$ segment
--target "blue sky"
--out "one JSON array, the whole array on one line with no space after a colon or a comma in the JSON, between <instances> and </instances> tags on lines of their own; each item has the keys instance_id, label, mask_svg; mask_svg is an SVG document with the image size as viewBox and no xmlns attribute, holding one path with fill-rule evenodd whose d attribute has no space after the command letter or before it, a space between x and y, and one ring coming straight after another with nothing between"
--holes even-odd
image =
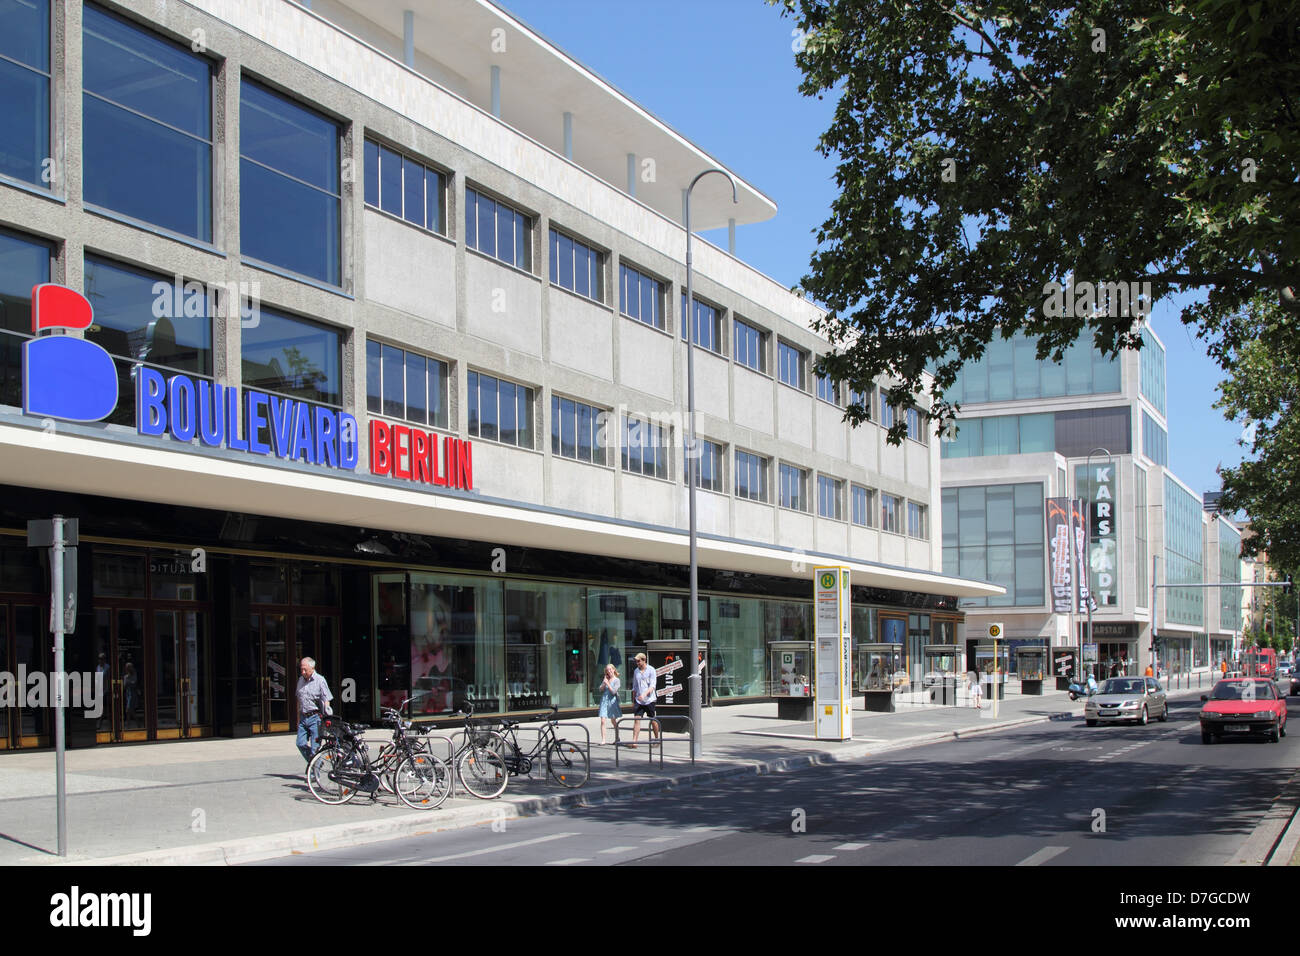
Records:
<instances>
[{"instance_id":1,"label":"blue sky","mask_svg":"<svg viewBox=\"0 0 1300 956\"><path fill-rule=\"evenodd\" d=\"M657 0L652 4L590 0L495 0L776 201L779 212L772 221L737 228L737 255L787 287L796 284L807 270L817 226L824 220L835 193L833 164L815 152L816 141L831 119L833 102L804 99L797 91L800 75L793 63L793 23L761 0ZM1213 408L1222 374L1177 319L1182 302L1164 301L1154 308L1151 325L1166 346L1170 468L1198 494L1220 488L1215 466L1235 464L1241 460L1240 425L1229 423ZM726 230L702 234L725 249Z\"/></svg>"}]
</instances>

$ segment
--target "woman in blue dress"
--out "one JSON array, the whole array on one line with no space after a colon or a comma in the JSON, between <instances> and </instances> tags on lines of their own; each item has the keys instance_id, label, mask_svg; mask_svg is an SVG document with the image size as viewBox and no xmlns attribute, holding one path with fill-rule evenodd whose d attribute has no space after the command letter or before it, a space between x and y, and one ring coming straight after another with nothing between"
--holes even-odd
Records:
<instances>
[{"instance_id":1,"label":"woman in blue dress","mask_svg":"<svg viewBox=\"0 0 1300 956\"><path fill-rule=\"evenodd\" d=\"M616 667L612 664L607 664L605 668L605 676L600 686L601 696L599 707L601 741L602 745L606 744L606 720L614 721L621 716L618 694L621 684Z\"/></svg>"}]
</instances>

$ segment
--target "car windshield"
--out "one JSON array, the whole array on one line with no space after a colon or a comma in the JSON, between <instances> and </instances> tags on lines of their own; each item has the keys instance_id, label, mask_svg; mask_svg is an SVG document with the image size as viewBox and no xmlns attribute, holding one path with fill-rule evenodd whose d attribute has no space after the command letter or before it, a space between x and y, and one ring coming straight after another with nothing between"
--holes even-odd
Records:
<instances>
[{"instance_id":1,"label":"car windshield","mask_svg":"<svg viewBox=\"0 0 1300 956\"><path fill-rule=\"evenodd\" d=\"M1213 700L1227 700L1274 699L1274 689L1271 682L1263 680L1253 681L1221 681L1216 684L1209 698Z\"/></svg>"},{"instance_id":2,"label":"car windshield","mask_svg":"<svg viewBox=\"0 0 1300 956\"><path fill-rule=\"evenodd\" d=\"M1101 685L1099 693L1103 695L1112 694L1142 694L1144 681L1139 678L1119 678L1117 679L1108 679Z\"/></svg>"}]
</instances>

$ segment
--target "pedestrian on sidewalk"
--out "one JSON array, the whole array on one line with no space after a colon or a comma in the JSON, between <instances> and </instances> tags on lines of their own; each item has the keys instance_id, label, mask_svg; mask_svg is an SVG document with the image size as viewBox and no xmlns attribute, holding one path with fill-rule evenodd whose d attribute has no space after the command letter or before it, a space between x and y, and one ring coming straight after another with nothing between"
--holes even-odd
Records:
<instances>
[{"instance_id":1,"label":"pedestrian on sidewalk","mask_svg":"<svg viewBox=\"0 0 1300 956\"><path fill-rule=\"evenodd\" d=\"M655 670L649 667L645 653L638 653L635 658L636 669L633 676L634 715L639 719L634 720L633 741L629 746L635 748L639 737L640 717L646 715L649 719L649 736L653 738L658 735L658 723L656 717L656 693L657 675Z\"/></svg>"},{"instance_id":2,"label":"pedestrian on sidewalk","mask_svg":"<svg viewBox=\"0 0 1300 956\"><path fill-rule=\"evenodd\" d=\"M1152 665L1148 664L1145 670L1144 675L1146 677L1154 677L1154 670Z\"/></svg>"},{"instance_id":3,"label":"pedestrian on sidewalk","mask_svg":"<svg viewBox=\"0 0 1300 956\"><path fill-rule=\"evenodd\" d=\"M329 715L333 713L329 706L332 696L325 678L315 671L315 660L305 656L300 662L300 675L295 694L298 713L298 724L297 745L305 760L309 763L319 747L321 714Z\"/></svg>"},{"instance_id":4,"label":"pedestrian on sidewalk","mask_svg":"<svg viewBox=\"0 0 1300 956\"><path fill-rule=\"evenodd\" d=\"M978 672L972 671L967 673L967 678L971 699L975 709L982 709L981 701L982 699L982 689L979 680Z\"/></svg>"},{"instance_id":5,"label":"pedestrian on sidewalk","mask_svg":"<svg viewBox=\"0 0 1300 956\"><path fill-rule=\"evenodd\" d=\"M601 744L606 745L606 719L614 722L621 716L618 695L621 685L617 668L611 663L605 666L605 676L600 686L601 696L599 707ZM617 727L615 722L614 731L617 737Z\"/></svg>"}]
</instances>

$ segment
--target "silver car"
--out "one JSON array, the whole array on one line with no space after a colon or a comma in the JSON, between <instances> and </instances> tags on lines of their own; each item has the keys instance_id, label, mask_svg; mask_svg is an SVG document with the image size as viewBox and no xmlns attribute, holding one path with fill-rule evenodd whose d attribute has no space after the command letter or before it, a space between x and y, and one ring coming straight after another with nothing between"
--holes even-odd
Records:
<instances>
[{"instance_id":1,"label":"silver car","mask_svg":"<svg viewBox=\"0 0 1300 956\"><path fill-rule=\"evenodd\" d=\"M1152 718L1165 722L1168 718L1167 694L1154 677L1116 677L1102 682L1096 693L1088 698L1085 704L1085 721L1087 726L1094 727L1100 722L1129 721L1144 725Z\"/></svg>"}]
</instances>

